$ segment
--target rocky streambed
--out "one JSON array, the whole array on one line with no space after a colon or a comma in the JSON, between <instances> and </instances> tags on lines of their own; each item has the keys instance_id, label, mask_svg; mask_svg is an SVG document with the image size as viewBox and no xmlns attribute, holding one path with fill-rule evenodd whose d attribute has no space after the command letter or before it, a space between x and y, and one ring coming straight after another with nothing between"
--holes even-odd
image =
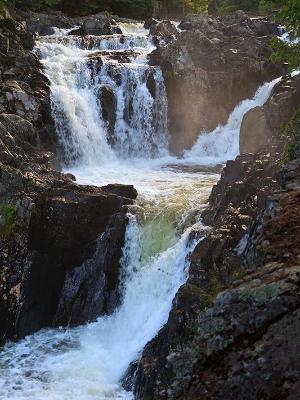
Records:
<instances>
[{"instance_id":1,"label":"rocky streambed","mask_svg":"<svg viewBox=\"0 0 300 400\"><path fill-rule=\"evenodd\" d=\"M297 329L299 308L298 256L299 160L297 135L281 128L294 116L300 105L299 76L288 76L265 87L253 97L259 85L285 74L285 66L270 64L269 42L272 35L280 33L277 26L265 20L252 20L239 11L231 17L217 18L201 15L188 17L177 27L170 22L147 21L153 41L143 27L100 14L82 19L51 15L24 14L0 20L0 182L1 204L0 208L1 282L0 289L1 341L18 340L45 327L76 326L101 318L95 323L74 329L42 331L16 344L9 343L0 354L1 362L0 398L15 398L17 389L23 398L49 395L83 400L88 398L187 399L270 399L279 398L296 399L299 382L299 343L294 333ZM240 145L241 155L227 163L206 204L211 188L217 181L220 164L240 153L235 145L218 153L220 147L226 147L227 138ZM74 378L81 380L80 391L74 388ZM198 133L213 131L209 139ZM125 374L124 384L129 393L122 389L120 381ZM233 109L244 99L243 106Z\"/></svg>"}]
</instances>

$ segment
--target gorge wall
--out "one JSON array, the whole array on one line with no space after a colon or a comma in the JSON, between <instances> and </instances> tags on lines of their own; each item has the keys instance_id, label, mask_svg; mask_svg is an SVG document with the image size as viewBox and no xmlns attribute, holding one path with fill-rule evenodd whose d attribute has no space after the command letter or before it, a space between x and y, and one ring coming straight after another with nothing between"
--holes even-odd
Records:
<instances>
[{"instance_id":1,"label":"gorge wall","mask_svg":"<svg viewBox=\"0 0 300 400\"><path fill-rule=\"evenodd\" d=\"M232 15L225 17L213 17L203 14L187 16L179 25L180 32L174 33L169 26L166 33L166 28L152 29L154 34L161 34L164 39L151 56L150 62L161 66L165 77L169 102L169 112L170 132L172 137L171 148L175 153L192 146L201 131L210 132L219 124L225 124L230 114L234 108L241 100L252 97L261 84L283 74L285 70L282 66L271 64L270 59L271 51L269 44L272 35L279 34L278 27L270 22L261 20L253 21L244 12L240 11Z\"/></svg>"},{"instance_id":2,"label":"gorge wall","mask_svg":"<svg viewBox=\"0 0 300 400\"><path fill-rule=\"evenodd\" d=\"M126 206L132 203L137 194L132 186L112 185L101 188L77 186L73 177L56 172L60 164L60 158L55 129L51 114L49 83L43 72L43 68L38 59L32 52L35 35L27 31L25 23L11 19L0 19L0 133L1 137L0 170L0 211L1 271L0 304L1 323L0 342L10 339L18 339L45 326L83 323L111 310L118 301L119 261L124 240L126 220Z\"/></svg>"},{"instance_id":3,"label":"gorge wall","mask_svg":"<svg viewBox=\"0 0 300 400\"><path fill-rule=\"evenodd\" d=\"M238 156L235 161L228 161L220 181L214 188L210 197L208 209L203 212L202 217L205 223L211 226L211 233L200 242L193 253L189 279L176 296L168 322L155 339L146 346L136 374L135 394L137 399L231 399L252 400L260 398L271 399L278 398L297 399L299 384L299 341L295 336L299 323L299 251L298 228L300 203L299 174L299 142L295 142L294 160L288 163L286 149L286 138L280 135L282 125L288 121L299 107L299 76L285 78L275 86L270 98L262 109L266 118L273 122L271 137L261 130L260 119L252 118L254 112L245 115L243 127L247 121L249 132L259 134L260 152ZM299 120L295 126L299 132Z\"/></svg>"}]
</instances>

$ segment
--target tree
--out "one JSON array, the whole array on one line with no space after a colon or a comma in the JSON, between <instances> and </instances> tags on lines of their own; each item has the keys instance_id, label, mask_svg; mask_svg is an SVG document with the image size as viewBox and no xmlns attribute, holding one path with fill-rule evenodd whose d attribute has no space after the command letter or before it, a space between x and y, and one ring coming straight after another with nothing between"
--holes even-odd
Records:
<instances>
[{"instance_id":1,"label":"tree","mask_svg":"<svg viewBox=\"0 0 300 400\"><path fill-rule=\"evenodd\" d=\"M289 70L291 71L300 67L300 4L299 0L288 0L284 1L276 1L277 5L281 4L281 9L276 17L276 21L284 25L289 35L290 42L284 41L283 42L280 38L274 37L271 44L274 51L272 57L272 61L277 62L287 62L289 65Z\"/></svg>"}]
</instances>

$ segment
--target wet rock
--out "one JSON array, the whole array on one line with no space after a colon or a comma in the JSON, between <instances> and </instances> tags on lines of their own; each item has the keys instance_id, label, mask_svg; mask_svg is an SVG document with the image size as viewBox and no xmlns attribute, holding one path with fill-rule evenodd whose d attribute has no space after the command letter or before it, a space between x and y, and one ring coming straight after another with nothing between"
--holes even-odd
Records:
<instances>
[{"instance_id":1,"label":"wet rock","mask_svg":"<svg viewBox=\"0 0 300 400\"><path fill-rule=\"evenodd\" d=\"M262 150L269 145L275 135L279 135L283 124L287 122L298 108L300 103L300 76L298 75L293 77L287 76L275 86L268 101L261 107L256 107L247 112L244 116L240 132L240 153L256 153Z\"/></svg>"},{"instance_id":2,"label":"wet rock","mask_svg":"<svg viewBox=\"0 0 300 400\"><path fill-rule=\"evenodd\" d=\"M104 233L98 238L94 255L80 266L67 273L61 293L58 306L54 320L54 324L58 326L72 326L85 323L94 320L101 315L111 313L119 304L121 295L119 291L120 267L120 261L122 254L127 219L125 213L119 213L112 217Z\"/></svg>"},{"instance_id":3,"label":"wet rock","mask_svg":"<svg viewBox=\"0 0 300 400\"><path fill-rule=\"evenodd\" d=\"M20 16L25 20L28 33L37 33L42 36L54 34L54 28L65 29L69 29L81 23L81 18L70 18L66 16L59 14L60 13L54 14L50 14L30 12L23 12L19 11Z\"/></svg>"},{"instance_id":4,"label":"wet rock","mask_svg":"<svg viewBox=\"0 0 300 400\"><path fill-rule=\"evenodd\" d=\"M159 22L159 21L153 18L149 18L149 19L145 21L144 26L145 29L149 29L154 26L158 24Z\"/></svg>"},{"instance_id":5,"label":"wet rock","mask_svg":"<svg viewBox=\"0 0 300 400\"><path fill-rule=\"evenodd\" d=\"M111 23L111 19L104 13L102 14L97 14L97 15L90 18L85 18L82 26L84 36L85 35L109 35L113 34L112 24Z\"/></svg>"},{"instance_id":6,"label":"wet rock","mask_svg":"<svg viewBox=\"0 0 300 400\"><path fill-rule=\"evenodd\" d=\"M123 33L122 29L120 27L116 26L112 26L112 33L114 34L118 34L122 35Z\"/></svg>"},{"instance_id":7,"label":"wet rock","mask_svg":"<svg viewBox=\"0 0 300 400\"><path fill-rule=\"evenodd\" d=\"M152 36L156 38L156 42L160 43L158 42L162 39L163 43L167 43L174 39L177 33L178 33L177 29L175 25L169 21L162 21L155 24L150 27L150 33Z\"/></svg>"},{"instance_id":8,"label":"wet rock","mask_svg":"<svg viewBox=\"0 0 300 400\"><path fill-rule=\"evenodd\" d=\"M146 84L149 91L153 99L157 98L156 97L156 82L153 73L151 72L148 77Z\"/></svg>"},{"instance_id":9,"label":"wet rock","mask_svg":"<svg viewBox=\"0 0 300 400\"><path fill-rule=\"evenodd\" d=\"M116 121L117 101L116 97L112 88L110 85L102 85L99 90L98 96L100 100L102 112L103 119L107 125L108 139L109 142L112 146L115 142L114 137L114 133Z\"/></svg>"},{"instance_id":10,"label":"wet rock","mask_svg":"<svg viewBox=\"0 0 300 400\"><path fill-rule=\"evenodd\" d=\"M260 35L265 36L269 35L280 36L282 33L282 29L281 31L278 25L267 20L259 19L255 19L257 20L253 20L254 25L256 30Z\"/></svg>"}]
</instances>

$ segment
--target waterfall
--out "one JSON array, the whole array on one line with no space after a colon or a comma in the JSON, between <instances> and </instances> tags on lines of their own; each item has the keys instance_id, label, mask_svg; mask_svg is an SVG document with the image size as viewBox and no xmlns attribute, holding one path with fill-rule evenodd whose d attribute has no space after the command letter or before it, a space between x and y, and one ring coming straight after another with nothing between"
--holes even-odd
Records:
<instances>
[{"instance_id":1,"label":"waterfall","mask_svg":"<svg viewBox=\"0 0 300 400\"><path fill-rule=\"evenodd\" d=\"M147 55L154 49L151 40L140 26L136 26L135 33L128 33L123 35L78 37L74 36L59 35L59 30L52 36L39 40L36 50L44 64L46 73L51 83L52 109L66 165L100 165L115 158L130 158L134 157L155 158L167 153L168 142L167 127L167 100L163 77L159 68L150 66L146 64ZM126 31L130 30L128 23L122 28Z\"/></svg>"},{"instance_id":2,"label":"waterfall","mask_svg":"<svg viewBox=\"0 0 300 400\"><path fill-rule=\"evenodd\" d=\"M209 164L225 163L228 160L235 159L239 152L239 138L240 130L244 115L251 109L259 106L263 106L268 99L275 84L279 82L282 78L278 78L264 84L258 90L252 99L246 99L237 105L229 117L225 126L220 125L213 131L209 133L201 133L191 150L185 151L184 156L185 161L198 163Z\"/></svg>"},{"instance_id":3,"label":"waterfall","mask_svg":"<svg viewBox=\"0 0 300 400\"><path fill-rule=\"evenodd\" d=\"M16 344L8 344L2 353L0 359L0 399L22 400L29 399L34 400L47 399L51 400L132 399L132 394L124 391L118 383L131 362L137 358L141 350L167 320L172 300L179 288L186 281L188 262L186 256L192 249L195 243L188 244L188 231L176 243L160 254L144 261L141 256L144 244L135 217L131 216L127 232L126 245L122 262L124 269L124 296L123 305L112 316L100 318L96 323L70 330L44 330Z\"/></svg>"},{"instance_id":4,"label":"waterfall","mask_svg":"<svg viewBox=\"0 0 300 400\"><path fill-rule=\"evenodd\" d=\"M238 155L239 129L245 112L266 101L275 82L264 85L253 99L242 102L232 113L226 125L209 134L202 134L191 151L187 152L182 160L168 155L167 100L162 74L159 68L147 66L147 56L153 48L150 37L140 24L122 24L123 35L78 37L68 35L68 31L56 29L54 35L41 38L37 44L36 51L45 66L45 71L51 83L52 109L65 162L65 171L75 173L78 183L100 185L116 182L135 185L139 193L135 215L130 214L121 263L122 268L121 287L123 295L122 303L112 315L102 317L92 323L73 329L45 329L17 343L8 343L0 352L0 400L8 400L105 400L114 399L133 400L133 395L122 388L120 381L131 362L138 360L144 347L166 322L176 293L187 278L190 254L197 242L189 239L191 231L200 226L199 216L205 207L212 187L219 178L219 174L198 168L190 168L189 163L203 164L223 162Z\"/></svg>"}]
</instances>

